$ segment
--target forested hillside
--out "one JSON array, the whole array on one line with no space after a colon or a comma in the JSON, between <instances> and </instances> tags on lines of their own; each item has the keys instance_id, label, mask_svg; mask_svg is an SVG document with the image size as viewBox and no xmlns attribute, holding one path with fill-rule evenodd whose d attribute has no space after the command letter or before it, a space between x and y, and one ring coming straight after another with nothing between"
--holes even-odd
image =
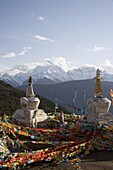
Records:
<instances>
[{"instance_id":1,"label":"forested hillside","mask_svg":"<svg viewBox=\"0 0 113 170\"><path fill-rule=\"evenodd\" d=\"M20 107L20 98L23 96L25 96L25 92L12 87L11 85L7 84L2 81L0 81L0 109L1 113L6 113L4 114L12 115L18 107L19 109ZM54 110L54 102L51 101L43 97L39 96L38 96L41 101L39 107L40 108L44 109L45 112L54 112L55 108ZM66 113L68 113L68 112L64 107L60 106L59 107L59 111L62 110Z\"/></svg>"}]
</instances>

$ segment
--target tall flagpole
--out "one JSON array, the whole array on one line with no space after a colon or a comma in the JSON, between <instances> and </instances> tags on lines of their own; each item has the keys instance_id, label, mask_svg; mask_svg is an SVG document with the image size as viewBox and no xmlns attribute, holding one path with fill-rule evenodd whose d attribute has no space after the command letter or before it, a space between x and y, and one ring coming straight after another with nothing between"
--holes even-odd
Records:
<instances>
[{"instance_id":1,"label":"tall flagpole","mask_svg":"<svg viewBox=\"0 0 113 170\"><path fill-rule=\"evenodd\" d=\"M76 87L74 91L73 102L73 114L76 114L75 109L76 111L76 100L77 94Z\"/></svg>"},{"instance_id":2,"label":"tall flagpole","mask_svg":"<svg viewBox=\"0 0 113 170\"><path fill-rule=\"evenodd\" d=\"M84 116L87 112L86 99L86 91L84 89L83 94L84 101L83 108L83 114Z\"/></svg>"},{"instance_id":3,"label":"tall flagpole","mask_svg":"<svg viewBox=\"0 0 113 170\"><path fill-rule=\"evenodd\" d=\"M57 104L58 100L57 98L58 92L56 87L55 92L55 114L58 108L58 102Z\"/></svg>"}]
</instances>

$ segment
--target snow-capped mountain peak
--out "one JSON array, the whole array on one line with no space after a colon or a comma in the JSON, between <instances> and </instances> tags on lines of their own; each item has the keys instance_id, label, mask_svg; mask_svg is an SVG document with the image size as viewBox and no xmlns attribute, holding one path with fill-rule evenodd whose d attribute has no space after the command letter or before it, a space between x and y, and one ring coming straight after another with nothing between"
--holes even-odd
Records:
<instances>
[{"instance_id":1,"label":"snow-capped mountain peak","mask_svg":"<svg viewBox=\"0 0 113 170\"><path fill-rule=\"evenodd\" d=\"M30 77L28 76L32 76L34 83L40 83L40 82L44 83L48 82L53 83L65 82L66 81L75 80L92 79L95 77L97 68L98 68L101 70L101 74L105 81L113 81L113 65L107 60L103 63L105 64L101 64L101 67L97 67L93 65L88 65L88 64L80 66L81 67L76 67L72 69L69 68L68 66L69 66L63 58L61 57L60 59L56 59L52 60L48 59L43 63L34 63L19 65L15 66L11 69L4 73L0 74L0 79L6 82L15 86L17 85L21 85Z\"/></svg>"}]
</instances>

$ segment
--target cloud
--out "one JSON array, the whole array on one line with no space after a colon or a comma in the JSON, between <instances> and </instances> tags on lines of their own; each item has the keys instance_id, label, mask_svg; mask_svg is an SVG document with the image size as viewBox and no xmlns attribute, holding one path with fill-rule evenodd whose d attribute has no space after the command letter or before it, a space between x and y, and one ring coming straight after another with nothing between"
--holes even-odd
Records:
<instances>
[{"instance_id":1,"label":"cloud","mask_svg":"<svg viewBox=\"0 0 113 170\"><path fill-rule=\"evenodd\" d=\"M25 54L27 51L33 49L30 47L23 47L23 49L20 53L16 54L15 52L11 52L5 53L0 54L0 58L5 58L3 59L8 58L13 58L17 56L15 55L21 55L19 56L25 55Z\"/></svg>"},{"instance_id":2,"label":"cloud","mask_svg":"<svg viewBox=\"0 0 113 170\"><path fill-rule=\"evenodd\" d=\"M97 52L108 51L109 49L109 48L98 46L97 44L95 45L94 46L92 49L85 49L85 51L90 52L90 51L93 52Z\"/></svg>"},{"instance_id":3,"label":"cloud","mask_svg":"<svg viewBox=\"0 0 113 170\"><path fill-rule=\"evenodd\" d=\"M67 61L64 57L57 57L50 59L46 58L45 61L49 64L53 63L54 64L60 67L65 71L67 72L68 70L72 68L72 65L70 65L71 63L71 61Z\"/></svg>"},{"instance_id":4,"label":"cloud","mask_svg":"<svg viewBox=\"0 0 113 170\"><path fill-rule=\"evenodd\" d=\"M6 53L0 54L0 58L13 58L17 55L13 52L9 52L11 53Z\"/></svg>"},{"instance_id":5,"label":"cloud","mask_svg":"<svg viewBox=\"0 0 113 170\"><path fill-rule=\"evenodd\" d=\"M92 50L92 51L97 52L109 50L108 48L102 47L97 46L99 45L94 45L93 49Z\"/></svg>"},{"instance_id":6,"label":"cloud","mask_svg":"<svg viewBox=\"0 0 113 170\"><path fill-rule=\"evenodd\" d=\"M21 56L26 54L24 53L27 53L27 51L33 49L30 47L23 47L23 50L19 53L17 54Z\"/></svg>"},{"instance_id":7,"label":"cloud","mask_svg":"<svg viewBox=\"0 0 113 170\"><path fill-rule=\"evenodd\" d=\"M31 13L31 15L38 21L43 23L41 24L46 24L47 25L55 31L56 31L56 27L51 23L50 22L49 20L42 16L39 16L34 13Z\"/></svg>"},{"instance_id":8,"label":"cloud","mask_svg":"<svg viewBox=\"0 0 113 170\"><path fill-rule=\"evenodd\" d=\"M38 20L44 21L45 19L45 18L40 16L36 18L38 18Z\"/></svg>"},{"instance_id":9,"label":"cloud","mask_svg":"<svg viewBox=\"0 0 113 170\"><path fill-rule=\"evenodd\" d=\"M41 21L45 21L45 18L42 16L37 16L36 14L32 13L31 15L37 19Z\"/></svg>"},{"instance_id":10,"label":"cloud","mask_svg":"<svg viewBox=\"0 0 113 170\"><path fill-rule=\"evenodd\" d=\"M42 41L47 41L57 43L57 42L51 39L47 38L43 36L37 35L35 35L35 38Z\"/></svg>"}]
</instances>

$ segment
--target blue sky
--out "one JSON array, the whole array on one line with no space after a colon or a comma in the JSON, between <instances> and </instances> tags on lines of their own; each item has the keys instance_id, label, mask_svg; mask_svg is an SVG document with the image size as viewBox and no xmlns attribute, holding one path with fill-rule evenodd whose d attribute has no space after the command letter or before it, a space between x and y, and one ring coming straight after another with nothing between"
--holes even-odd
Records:
<instances>
[{"instance_id":1,"label":"blue sky","mask_svg":"<svg viewBox=\"0 0 113 170\"><path fill-rule=\"evenodd\" d=\"M0 66L6 68L15 65L28 63L35 62L42 62L48 58L51 60L54 58L65 58L67 62L70 62L73 66L77 66L85 64L89 64L98 66L107 59L113 64L113 0L0 0Z\"/></svg>"}]
</instances>

